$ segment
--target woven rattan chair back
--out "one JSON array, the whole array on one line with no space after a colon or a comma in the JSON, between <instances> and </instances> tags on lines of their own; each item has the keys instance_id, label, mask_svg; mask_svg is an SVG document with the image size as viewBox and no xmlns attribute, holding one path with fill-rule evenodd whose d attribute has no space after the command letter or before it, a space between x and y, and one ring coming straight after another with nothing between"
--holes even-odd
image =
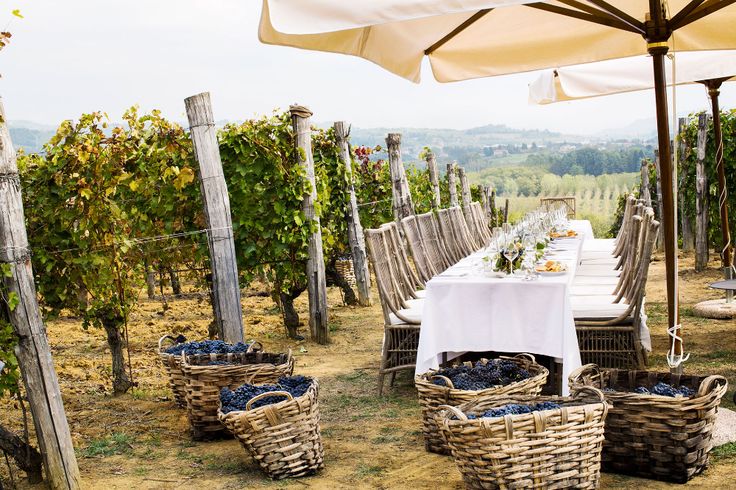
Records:
<instances>
[{"instance_id":1,"label":"woven rattan chair back","mask_svg":"<svg viewBox=\"0 0 736 490\"><path fill-rule=\"evenodd\" d=\"M470 255L480 247L475 241L471 232L470 228L462 210L460 207L453 207L448 210L451 217L451 221L452 225L456 231L456 236L459 237L459 245L463 253L463 257Z\"/></svg>"},{"instance_id":2,"label":"woven rattan chair back","mask_svg":"<svg viewBox=\"0 0 736 490\"><path fill-rule=\"evenodd\" d=\"M471 202L471 209L475 219L477 231L477 237L476 241L482 246L487 246L490 244L491 236L490 229L487 218L480 203L476 202Z\"/></svg>"},{"instance_id":3,"label":"woven rattan chair back","mask_svg":"<svg viewBox=\"0 0 736 490\"><path fill-rule=\"evenodd\" d=\"M421 235L423 244L429 261L432 265L433 270L440 273L447 269L453 263L446 251L439 231L435 215L431 212L415 216Z\"/></svg>"},{"instance_id":4,"label":"woven rattan chair back","mask_svg":"<svg viewBox=\"0 0 736 490\"><path fill-rule=\"evenodd\" d=\"M411 215L406 217L401 220L400 224L415 266L417 272L420 280L425 283L438 273L434 268L423 241L416 216Z\"/></svg>"},{"instance_id":5,"label":"woven rattan chair back","mask_svg":"<svg viewBox=\"0 0 736 490\"><path fill-rule=\"evenodd\" d=\"M381 225L380 229L387 230L386 243L393 262L393 273L398 275L396 278L404 294L405 299L416 298L415 290L424 289L424 283L418 276L409 259L409 255L406 250L405 242L399 231L399 225L395 222L390 222L385 224Z\"/></svg>"},{"instance_id":6,"label":"woven rattan chair back","mask_svg":"<svg viewBox=\"0 0 736 490\"><path fill-rule=\"evenodd\" d=\"M440 209L437 213L437 220L445 248L451 258L453 265L466 256L466 255L460 247L460 240L452 223L452 217L449 209Z\"/></svg>"},{"instance_id":7,"label":"woven rattan chair back","mask_svg":"<svg viewBox=\"0 0 736 490\"><path fill-rule=\"evenodd\" d=\"M385 229L370 229L365 231L365 237L369 258L373 267L385 324L388 325L392 322L390 317L392 313L407 323L412 323L400 314L400 310L407 308L406 299L395 279L397 274L393 273L394 266L387 243L389 232Z\"/></svg>"}]
</instances>

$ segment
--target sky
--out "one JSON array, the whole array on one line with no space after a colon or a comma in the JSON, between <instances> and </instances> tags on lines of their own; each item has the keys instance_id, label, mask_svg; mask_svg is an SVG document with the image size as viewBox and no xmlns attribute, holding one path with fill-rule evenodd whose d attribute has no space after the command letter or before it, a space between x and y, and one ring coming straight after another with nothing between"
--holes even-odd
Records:
<instances>
[{"instance_id":1,"label":"sky","mask_svg":"<svg viewBox=\"0 0 736 490\"><path fill-rule=\"evenodd\" d=\"M542 106L529 105L527 84L536 78L537 72L445 84L436 83L427 67L421 84L414 84L389 73L366 60L335 54L314 52L261 44L256 36L261 7L261 0L13 0L0 9L0 27L13 33L11 44L0 53L0 91L9 121L25 120L51 125L96 110L107 112L112 120L118 120L126 108L137 103L145 111L158 108L170 119L185 121L184 98L205 91L211 93L216 120L242 120L299 102L310 107L319 123L343 119L359 127L422 127L463 129L489 124L504 124L517 128L534 128L580 134L590 134L654 117L654 97L651 91ZM700 86L678 87L676 104L681 115L709 107L705 90ZM723 85L721 107L736 107L736 84ZM16 19L9 14L12 8L19 8L25 19Z\"/></svg>"}]
</instances>

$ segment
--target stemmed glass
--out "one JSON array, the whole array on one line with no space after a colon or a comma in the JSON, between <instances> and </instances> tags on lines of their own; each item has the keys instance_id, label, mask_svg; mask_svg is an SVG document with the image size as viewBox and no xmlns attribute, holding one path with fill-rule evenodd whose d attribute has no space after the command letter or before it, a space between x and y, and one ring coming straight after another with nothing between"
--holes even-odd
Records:
<instances>
[{"instance_id":1,"label":"stemmed glass","mask_svg":"<svg viewBox=\"0 0 736 490\"><path fill-rule=\"evenodd\" d=\"M513 261L517 258L519 254L513 239L508 242L502 253L509 263L509 275L513 275Z\"/></svg>"}]
</instances>

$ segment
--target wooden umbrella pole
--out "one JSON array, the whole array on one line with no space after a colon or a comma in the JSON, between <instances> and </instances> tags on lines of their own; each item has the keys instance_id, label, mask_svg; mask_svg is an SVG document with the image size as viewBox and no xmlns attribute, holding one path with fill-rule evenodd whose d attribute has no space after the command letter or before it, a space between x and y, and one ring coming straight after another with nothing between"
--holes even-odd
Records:
<instances>
[{"instance_id":1,"label":"wooden umbrella pole","mask_svg":"<svg viewBox=\"0 0 736 490\"><path fill-rule=\"evenodd\" d=\"M720 116L719 101L720 87L722 83L723 79L715 79L704 82L707 88L711 100L713 115L714 134L716 147L716 166L718 178L719 204L721 223L723 249L721 254L724 271L728 280L732 277L732 249L729 225L727 202L727 193L725 171L723 157L723 150L722 129Z\"/></svg>"},{"instance_id":2,"label":"wooden umbrella pole","mask_svg":"<svg viewBox=\"0 0 736 490\"><path fill-rule=\"evenodd\" d=\"M680 334L679 316L677 296L677 266L676 233L673 196L674 190L668 119L667 95L664 58L669 48L667 43L655 38L648 43L648 51L652 55L653 63L659 156L662 187L663 231L665 250L666 281L668 312L668 328L673 339L672 351L668 357L668 361L673 370L680 368L680 363L684 360L682 356L683 350ZM656 12L653 8L652 15L653 19L661 18L661 12ZM652 31L657 32L656 26Z\"/></svg>"}]
</instances>

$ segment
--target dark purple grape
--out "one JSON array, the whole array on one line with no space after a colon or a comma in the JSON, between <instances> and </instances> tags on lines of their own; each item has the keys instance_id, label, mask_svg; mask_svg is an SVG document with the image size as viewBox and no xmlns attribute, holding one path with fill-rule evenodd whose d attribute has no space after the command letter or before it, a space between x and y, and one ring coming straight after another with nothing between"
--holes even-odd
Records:
<instances>
[{"instance_id":1,"label":"dark purple grape","mask_svg":"<svg viewBox=\"0 0 736 490\"><path fill-rule=\"evenodd\" d=\"M226 414L232 411L240 411L245 410L246 404L253 398L258 395L274 391L284 391L289 392L294 398L304 395L313 383L312 379L301 375L279 378L278 384L272 385L258 385L244 384L234 390L224 387L220 393L220 399L222 407L222 412ZM258 408L267 405L284 401L284 396L269 396L259 400L252 404L251 408Z\"/></svg>"}]
</instances>

